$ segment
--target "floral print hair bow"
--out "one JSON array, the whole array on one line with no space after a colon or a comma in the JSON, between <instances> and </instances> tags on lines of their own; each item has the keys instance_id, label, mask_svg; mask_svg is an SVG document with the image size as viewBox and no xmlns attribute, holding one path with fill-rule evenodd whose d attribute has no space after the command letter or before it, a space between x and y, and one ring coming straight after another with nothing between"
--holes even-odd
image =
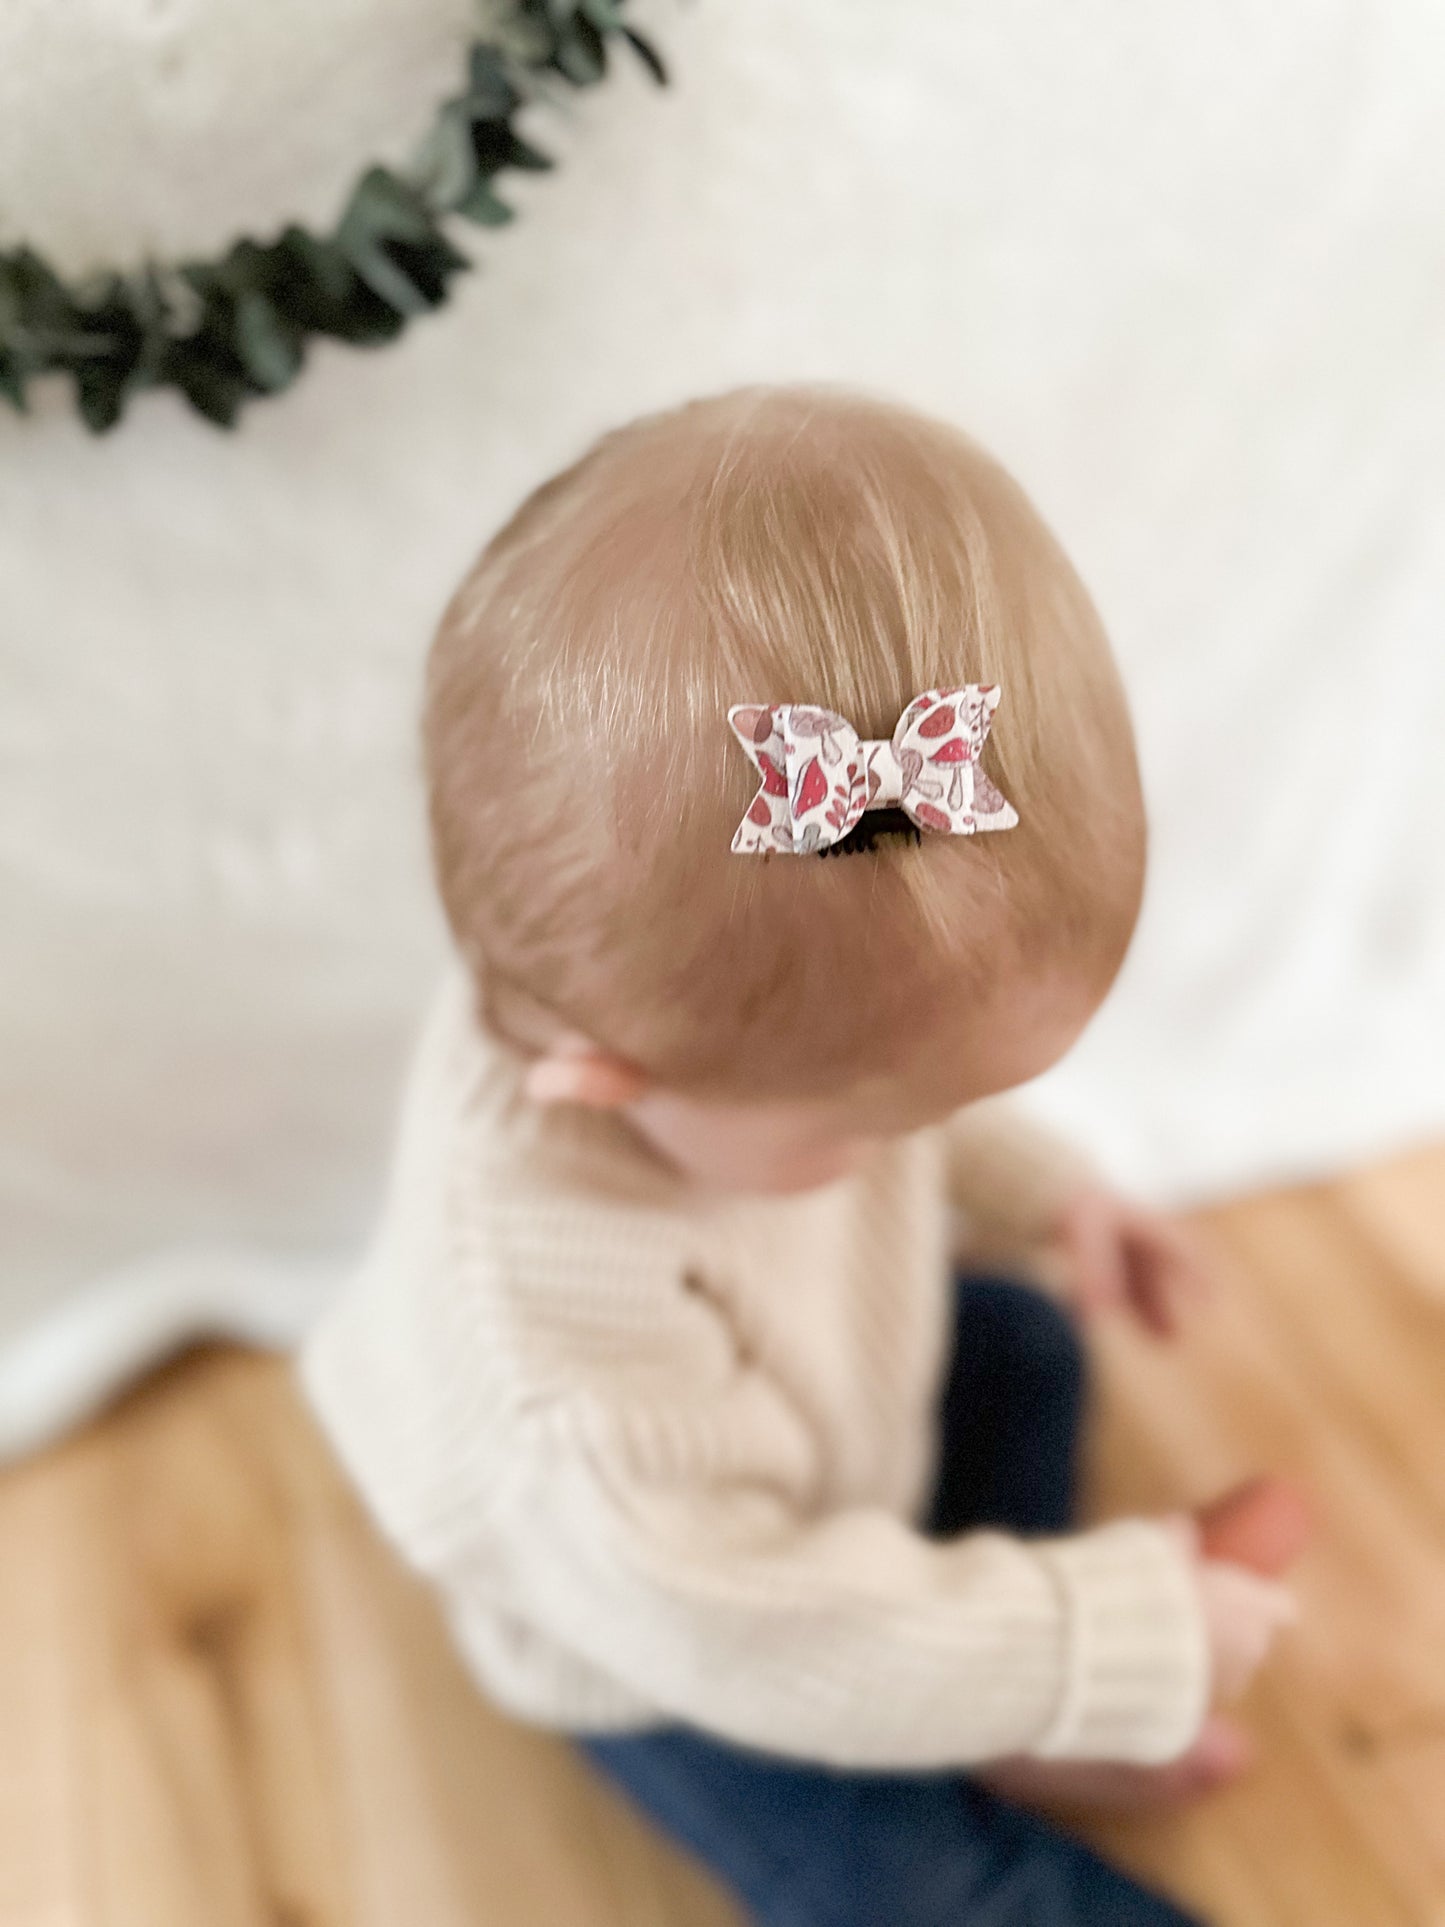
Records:
<instances>
[{"instance_id":1,"label":"floral print hair bow","mask_svg":"<svg viewBox=\"0 0 1445 1927\"><path fill-rule=\"evenodd\" d=\"M1019 821L1016 811L977 765L1000 698L999 686L971 684L919 694L904 710L890 740L864 740L836 713L812 706L741 704L729 709L728 721L761 776L762 784L733 838L732 851L742 854L813 854L838 843L855 828L866 809L900 808L921 831L955 834L1011 829Z\"/></svg>"}]
</instances>

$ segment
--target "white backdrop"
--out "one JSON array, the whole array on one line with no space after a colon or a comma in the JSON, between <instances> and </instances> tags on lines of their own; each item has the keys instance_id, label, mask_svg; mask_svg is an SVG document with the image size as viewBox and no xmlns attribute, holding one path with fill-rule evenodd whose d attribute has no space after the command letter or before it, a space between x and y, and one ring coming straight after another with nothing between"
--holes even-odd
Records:
<instances>
[{"instance_id":1,"label":"white backdrop","mask_svg":"<svg viewBox=\"0 0 1445 1927\"><path fill-rule=\"evenodd\" d=\"M1110 620L1135 698L1157 833L1151 895L1137 950L1105 1019L1037 1098L1145 1190L1176 1197L1324 1167L1445 1126L1445 14L1434 0L1241 0L1211 9L1141 0L706 0L646 9L676 73L665 95L631 71L536 130L566 164L512 188L523 213L447 311L380 356L323 351L297 390L224 438L158 397L97 445L56 398L0 432L0 1335L22 1331L109 1267L184 1290L199 1246L342 1257L371 1213L404 1052L439 957L421 834L413 718L427 630L455 575L519 494L609 422L690 393L753 378L845 378L957 417L1005 457L1056 523ZM238 229L328 213L360 160L403 151L452 80L469 13L465 0L201 0L197 0L0 0L0 242L28 235L68 264L221 244Z\"/></svg>"}]
</instances>

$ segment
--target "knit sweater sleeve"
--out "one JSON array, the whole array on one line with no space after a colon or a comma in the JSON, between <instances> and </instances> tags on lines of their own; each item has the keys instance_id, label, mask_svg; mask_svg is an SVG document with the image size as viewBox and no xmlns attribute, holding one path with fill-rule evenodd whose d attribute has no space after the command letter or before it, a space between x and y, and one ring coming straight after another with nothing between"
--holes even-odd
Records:
<instances>
[{"instance_id":1,"label":"knit sweater sleeve","mask_svg":"<svg viewBox=\"0 0 1445 1927\"><path fill-rule=\"evenodd\" d=\"M1008 1100L988 1099L957 1113L944 1128L950 1199L964 1217L967 1249L972 1257L1005 1257L1036 1250L1048 1242L1060 1209L1080 1188L1099 1181L1096 1169L1083 1152L1025 1114Z\"/></svg>"},{"instance_id":2,"label":"knit sweater sleeve","mask_svg":"<svg viewBox=\"0 0 1445 1927\"><path fill-rule=\"evenodd\" d=\"M789 1501L785 1478L770 1484L757 1450L768 1423L749 1426L751 1464L745 1474L700 1476L697 1465L730 1431L701 1387L679 1386L661 1437L641 1450L635 1413L621 1426L629 1446L596 1410L540 1414L514 1462L529 1469L512 1483L508 1565L529 1621L670 1716L757 1747L854 1768L941 1769L1013 1754L1155 1762L1174 1757L1195 1737L1206 1706L1208 1661L1193 1575L1171 1537L1154 1524L1132 1520L1068 1538L1028 1543L991 1531L935 1543L883 1508L851 1507L816 1514ZM775 1394L756 1385L742 1394L763 1407Z\"/></svg>"}]
</instances>

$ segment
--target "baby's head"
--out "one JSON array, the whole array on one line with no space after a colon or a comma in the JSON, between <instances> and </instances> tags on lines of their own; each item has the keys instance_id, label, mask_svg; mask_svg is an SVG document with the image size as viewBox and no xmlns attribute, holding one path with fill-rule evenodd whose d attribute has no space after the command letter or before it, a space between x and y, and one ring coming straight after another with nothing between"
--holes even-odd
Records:
<instances>
[{"instance_id":1,"label":"baby's head","mask_svg":"<svg viewBox=\"0 0 1445 1927\"><path fill-rule=\"evenodd\" d=\"M730 1188L792 1189L838 1176L867 1144L1037 1075L1067 1050L1112 983L1135 925L1143 880L1145 829L1131 727L1105 636L1082 584L1023 493L996 464L953 428L847 393L785 389L732 393L626 426L533 494L483 554L447 610L429 668L426 733L434 845L443 902L489 1029L530 1059L533 1097L617 1108L685 1170ZM736 856L730 841L759 784L726 719L735 703L814 705L840 714L865 738L886 738L916 694L968 683L997 683L1003 692L980 766L1019 813L1016 828L970 836L930 834L836 856Z\"/></svg>"}]
</instances>

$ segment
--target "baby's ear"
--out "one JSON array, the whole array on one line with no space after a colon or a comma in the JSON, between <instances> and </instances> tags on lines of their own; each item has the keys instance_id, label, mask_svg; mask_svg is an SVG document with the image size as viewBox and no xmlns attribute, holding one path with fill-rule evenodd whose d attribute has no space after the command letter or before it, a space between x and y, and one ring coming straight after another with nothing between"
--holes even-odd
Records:
<instances>
[{"instance_id":1,"label":"baby's ear","mask_svg":"<svg viewBox=\"0 0 1445 1927\"><path fill-rule=\"evenodd\" d=\"M580 1037L568 1037L558 1041L532 1063L523 1081L526 1097L541 1105L570 1104L601 1110L618 1110L639 1099L648 1087L646 1075L633 1064Z\"/></svg>"}]
</instances>

